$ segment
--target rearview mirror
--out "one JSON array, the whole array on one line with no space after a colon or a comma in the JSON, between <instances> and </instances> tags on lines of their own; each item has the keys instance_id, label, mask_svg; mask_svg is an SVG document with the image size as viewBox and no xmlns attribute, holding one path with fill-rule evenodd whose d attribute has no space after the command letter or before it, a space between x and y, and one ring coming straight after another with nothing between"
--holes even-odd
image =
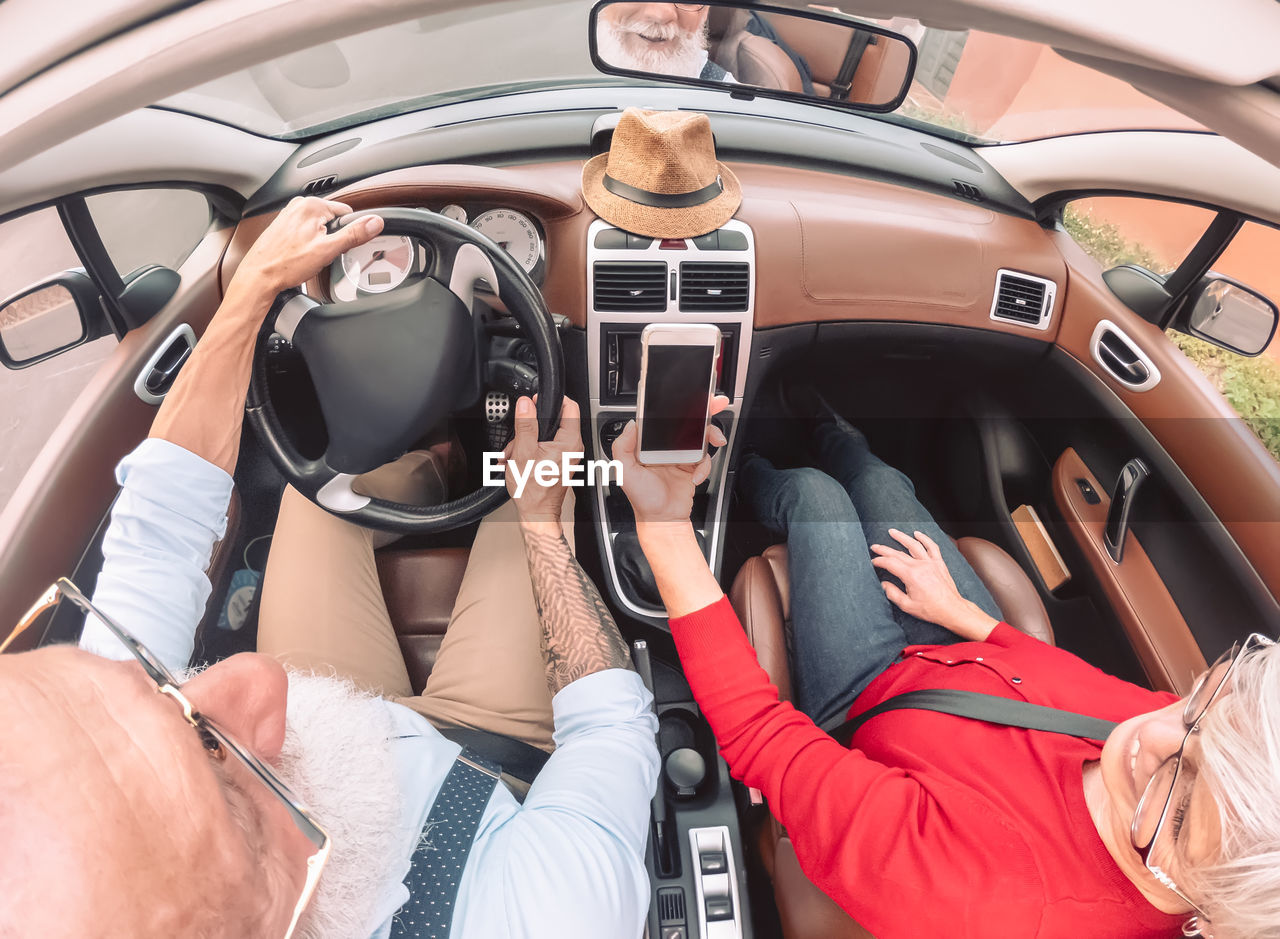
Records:
<instances>
[{"instance_id":1,"label":"rearview mirror","mask_svg":"<svg viewBox=\"0 0 1280 939\"><path fill-rule=\"evenodd\" d=\"M58 274L0 302L0 361L9 369L25 368L81 343L89 337L89 314L97 300L98 292L92 281L82 270L71 270Z\"/></svg>"},{"instance_id":2,"label":"rearview mirror","mask_svg":"<svg viewBox=\"0 0 1280 939\"><path fill-rule=\"evenodd\" d=\"M1221 275L1210 273L1201 282L1185 302L1184 313L1175 323L1175 328L1182 328L1191 335L1245 356L1256 356L1266 349L1275 333L1280 314L1274 302L1255 290Z\"/></svg>"},{"instance_id":3,"label":"rearview mirror","mask_svg":"<svg viewBox=\"0 0 1280 939\"><path fill-rule=\"evenodd\" d=\"M605 73L652 78L726 90L740 97L763 95L876 112L894 111L904 102L914 71L918 52L909 38L841 13L782 9L758 5L613 2L606 0L592 8L589 31L592 61Z\"/></svg>"}]
</instances>

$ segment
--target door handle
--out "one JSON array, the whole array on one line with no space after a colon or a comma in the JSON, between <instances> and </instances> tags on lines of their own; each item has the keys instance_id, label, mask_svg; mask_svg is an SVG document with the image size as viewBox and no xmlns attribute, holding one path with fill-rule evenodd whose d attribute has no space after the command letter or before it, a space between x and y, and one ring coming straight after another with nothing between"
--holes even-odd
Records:
<instances>
[{"instance_id":1,"label":"door handle","mask_svg":"<svg viewBox=\"0 0 1280 939\"><path fill-rule=\"evenodd\" d=\"M1110 370L1131 384L1141 384L1149 377L1150 372L1142 362L1132 355L1131 351L1110 333L1106 333L1102 337L1098 348L1099 356Z\"/></svg>"},{"instance_id":2,"label":"door handle","mask_svg":"<svg viewBox=\"0 0 1280 939\"><path fill-rule=\"evenodd\" d=\"M194 330L185 322L172 331L149 358L135 380L134 389L139 398L149 404L158 405L172 386L185 362L189 359L196 343Z\"/></svg>"},{"instance_id":3,"label":"door handle","mask_svg":"<svg viewBox=\"0 0 1280 939\"><path fill-rule=\"evenodd\" d=\"M1125 464L1120 473L1113 491L1104 532L1104 544L1109 554L1115 563L1120 564L1123 556L1125 539L1129 526L1134 499L1143 482L1151 475L1150 471L1142 460L1135 458Z\"/></svg>"},{"instance_id":4,"label":"door handle","mask_svg":"<svg viewBox=\"0 0 1280 939\"><path fill-rule=\"evenodd\" d=\"M1127 388L1133 391L1146 391L1154 388L1161 378L1160 371L1153 361L1129 335L1112 321L1104 319L1095 326L1089 344L1094 361L1110 376Z\"/></svg>"}]
</instances>

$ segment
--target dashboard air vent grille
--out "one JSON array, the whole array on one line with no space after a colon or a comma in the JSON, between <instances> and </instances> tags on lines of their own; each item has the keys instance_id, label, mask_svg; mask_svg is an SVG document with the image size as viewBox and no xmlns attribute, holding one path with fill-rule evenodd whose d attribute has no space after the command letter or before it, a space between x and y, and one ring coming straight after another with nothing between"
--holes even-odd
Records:
<instances>
[{"instance_id":1,"label":"dashboard air vent grille","mask_svg":"<svg viewBox=\"0 0 1280 939\"><path fill-rule=\"evenodd\" d=\"M305 196L315 195L320 192L333 188L337 181L337 175L331 175L313 179L304 184L301 190L301 194Z\"/></svg>"},{"instance_id":2,"label":"dashboard air vent grille","mask_svg":"<svg viewBox=\"0 0 1280 939\"><path fill-rule=\"evenodd\" d=\"M976 202L983 202L985 197L981 189L975 185L957 179L953 181L953 186L955 193L963 198Z\"/></svg>"},{"instance_id":3,"label":"dashboard air vent grille","mask_svg":"<svg viewBox=\"0 0 1280 939\"><path fill-rule=\"evenodd\" d=\"M1039 328L1045 328L1052 308L1055 286L1051 281L1001 270L998 274L995 296L990 318Z\"/></svg>"},{"instance_id":4,"label":"dashboard air vent grille","mask_svg":"<svg viewBox=\"0 0 1280 939\"><path fill-rule=\"evenodd\" d=\"M667 266L665 262L597 262L593 265L594 293L594 309L603 312L665 312L667 308Z\"/></svg>"},{"instance_id":5,"label":"dashboard air vent grille","mask_svg":"<svg viewBox=\"0 0 1280 939\"><path fill-rule=\"evenodd\" d=\"M744 262L690 262L680 263L680 311L685 312L733 312L746 311L748 307L750 278L750 265Z\"/></svg>"}]
</instances>

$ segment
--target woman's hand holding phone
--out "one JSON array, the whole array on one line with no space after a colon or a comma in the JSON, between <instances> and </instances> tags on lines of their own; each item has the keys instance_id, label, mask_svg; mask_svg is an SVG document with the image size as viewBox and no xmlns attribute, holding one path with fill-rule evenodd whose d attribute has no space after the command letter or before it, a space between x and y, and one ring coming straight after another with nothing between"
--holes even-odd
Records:
<instances>
[{"instance_id":1,"label":"woman's hand holding phone","mask_svg":"<svg viewBox=\"0 0 1280 939\"><path fill-rule=\"evenodd\" d=\"M712 456L705 456L698 463L685 465L645 465L638 461L638 427L633 419L613 444L613 456L622 466L622 488L632 505L638 528L648 523L688 522L692 511L694 489L709 477ZM723 446L727 442L722 431L713 423L707 423L706 441L714 446ZM729 406L729 399L718 394L711 401L710 414L714 415Z\"/></svg>"},{"instance_id":2,"label":"woman's hand holding phone","mask_svg":"<svg viewBox=\"0 0 1280 939\"><path fill-rule=\"evenodd\" d=\"M711 456L706 456L697 464L644 465L637 459L638 429L633 420L614 443L612 456L622 464L622 487L632 505L636 518L639 542L650 565L668 616L674 618L694 612L719 600L723 594L696 539L690 519L695 488L710 474ZM725 446L725 436L714 424L707 424L706 440L714 446ZM716 395L711 401L710 413L714 415L728 406L728 398Z\"/></svg>"}]
</instances>

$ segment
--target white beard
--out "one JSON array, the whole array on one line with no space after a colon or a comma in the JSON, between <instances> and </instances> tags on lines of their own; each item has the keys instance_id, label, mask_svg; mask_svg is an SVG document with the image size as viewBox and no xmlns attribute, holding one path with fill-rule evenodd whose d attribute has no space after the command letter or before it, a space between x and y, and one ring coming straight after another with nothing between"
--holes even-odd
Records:
<instances>
[{"instance_id":1,"label":"white beard","mask_svg":"<svg viewBox=\"0 0 1280 939\"><path fill-rule=\"evenodd\" d=\"M701 28L691 31L683 31L674 23L661 24L646 20L631 20L615 23L600 17L598 21L597 46L602 60L617 67L637 71L692 78L698 78L707 60L706 50L707 42L705 29ZM675 44L668 48L655 47L640 36L646 36L652 39L675 40Z\"/></svg>"},{"instance_id":2,"label":"white beard","mask_svg":"<svg viewBox=\"0 0 1280 939\"><path fill-rule=\"evenodd\" d=\"M290 670L285 743L275 768L329 833L333 850L310 903L302 916L296 934L300 939L348 939L370 935L379 924L372 921L376 902L383 894L392 860L409 849L398 831L401 806L390 743L391 721L384 702L343 680Z\"/></svg>"}]
</instances>

